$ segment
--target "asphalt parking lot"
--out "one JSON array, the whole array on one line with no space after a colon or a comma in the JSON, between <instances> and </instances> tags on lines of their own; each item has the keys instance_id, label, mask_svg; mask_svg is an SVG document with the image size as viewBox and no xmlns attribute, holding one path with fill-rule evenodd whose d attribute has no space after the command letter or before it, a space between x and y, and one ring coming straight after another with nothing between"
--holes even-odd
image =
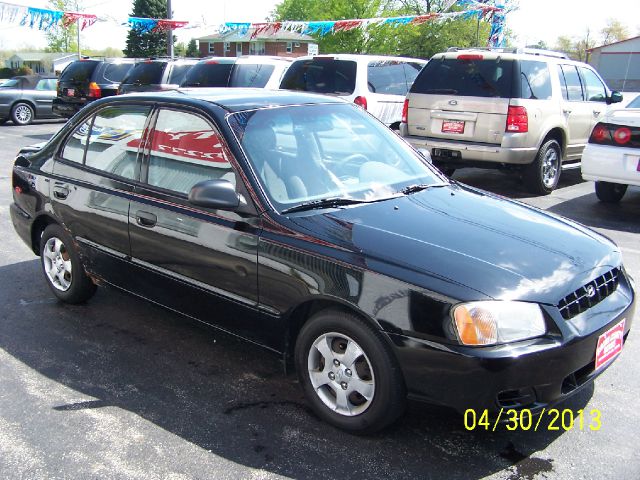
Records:
<instances>
[{"instance_id":1,"label":"asphalt parking lot","mask_svg":"<svg viewBox=\"0 0 640 480\"><path fill-rule=\"evenodd\" d=\"M394 427L372 437L354 437L326 425L311 414L293 375L285 376L278 358L265 351L113 289L101 288L88 305L70 306L56 302L39 269L38 260L14 233L8 214L11 197L11 166L18 147L43 141L62 126L62 122L43 122L26 127L0 126L0 412L0 478L13 479L269 479L273 478L506 479L640 479L640 401L638 317L621 357L595 383L558 408L599 410L602 428L593 432L588 421L569 430L549 430L546 417L537 431L466 430L461 416L441 408L412 403L407 413ZM457 171L454 178L576 220L611 237L622 249L627 270L640 281L640 189L630 189L620 205L602 205L596 199L591 182L581 182L579 171L566 172L557 191L546 197L530 197L515 177L492 171Z\"/></svg>"}]
</instances>

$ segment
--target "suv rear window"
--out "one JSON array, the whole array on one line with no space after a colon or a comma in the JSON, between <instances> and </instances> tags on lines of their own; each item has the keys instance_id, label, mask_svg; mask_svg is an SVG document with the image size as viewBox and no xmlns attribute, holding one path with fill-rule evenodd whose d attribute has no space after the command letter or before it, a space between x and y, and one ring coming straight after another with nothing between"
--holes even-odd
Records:
<instances>
[{"instance_id":1,"label":"suv rear window","mask_svg":"<svg viewBox=\"0 0 640 480\"><path fill-rule=\"evenodd\" d=\"M122 83L129 84L137 83L146 85L162 83L162 78L167 62L144 62L142 63L138 63L124 78Z\"/></svg>"},{"instance_id":2,"label":"suv rear window","mask_svg":"<svg viewBox=\"0 0 640 480\"><path fill-rule=\"evenodd\" d=\"M127 74L133 67L134 63L115 63L103 62L96 70L93 80L99 84L116 83L120 83Z\"/></svg>"},{"instance_id":3,"label":"suv rear window","mask_svg":"<svg viewBox=\"0 0 640 480\"><path fill-rule=\"evenodd\" d=\"M411 93L430 94L445 94L466 96L510 98L514 98L513 80L514 60L496 59L475 59L441 58L432 60L425 66L411 88Z\"/></svg>"},{"instance_id":4,"label":"suv rear window","mask_svg":"<svg viewBox=\"0 0 640 480\"><path fill-rule=\"evenodd\" d=\"M284 89L295 90L342 95L349 95L353 93L355 88L357 65L355 61L337 60L330 58L317 58L308 60L294 61L283 79L280 87Z\"/></svg>"},{"instance_id":5,"label":"suv rear window","mask_svg":"<svg viewBox=\"0 0 640 480\"><path fill-rule=\"evenodd\" d=\"M402 62L394 60L384 60L384 61L369 62L367 69L367 81L369 91L373 93L397 95L405 96L423 66L419 63L409 62Z\"/></svg>"},{"instance_id":6,"label":"suv rear window","mask_svg":"<svg viewBox=\"0 0 640 480\"><path fill-rule=\"evenodd\" d=\"M269 80L276 66L267 64L236 64L233 69L229 83L229 87L248 87L263 88Z\"/></svg>"},{"instance_id":7,"label":"suv rear window","mask_svg":"<svg viewBox=\"0 0 640 480\"><path fill-rule=\"evenodd\" d=\"M181 85L185 87L225 87L228 85L230 73L235 61L206 61L208 62L199 63L193 66L186 75L184 80Z\"/></svg>"},{"instance_id":8,"label":"suv rear window","mask_svg":"<svg viewBox=\"0 0 640 480\"><path fill-rule=\"evenodd\" d=\"M79 60L71 63L65 68L60 77L60 81L70 81L81 82L90 81L92 75L95 69L100 62L98 61L93 61Z\"/></svg>"}]
</instances>

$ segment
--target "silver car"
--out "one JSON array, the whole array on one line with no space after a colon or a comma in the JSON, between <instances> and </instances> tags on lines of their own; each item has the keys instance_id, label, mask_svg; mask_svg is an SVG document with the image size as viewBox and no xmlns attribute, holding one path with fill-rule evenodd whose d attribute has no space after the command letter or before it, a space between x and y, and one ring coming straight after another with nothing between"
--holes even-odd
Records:
<instances>
[{"instance_id":1,"label":"silver car","mask_svg":"<svg viewBox=\"0 0 640 480\"><path fill-rule=\"evenodd\" d=\"M52 111L53 100L56 96L57 76L28 75L14 77L0 85L0 125L11 119L15 125L27 125L37 118L58 118Z\"/></svg>"}]
</instances>

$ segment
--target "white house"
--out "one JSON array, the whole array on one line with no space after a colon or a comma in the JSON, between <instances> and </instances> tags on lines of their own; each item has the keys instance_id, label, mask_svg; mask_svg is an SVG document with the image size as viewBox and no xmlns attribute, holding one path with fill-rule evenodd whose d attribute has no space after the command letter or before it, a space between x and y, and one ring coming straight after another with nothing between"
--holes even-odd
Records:
<instances>
[{"instance_id":1,"label":"white house","mask_svg":"<svg viewBox=\"0 0 640 480\"><path fill-rule=\"evenodd\" d=\"M589 59L588 63L594 67L605 80L610 88L621 91L640 91L640 36L607 45L596 47L588 50L589 55Z\"/></svg>"},{"instance_id":2,"label":"white house","mask_svg":"<svg viewBox=\"0 0 640 480\"><path fill-rule=\"evenodd\" d=\"M26 52L15 54L5 61L5 67L16 69L25 66L31 68L34 73L52 73L61 72L69 63L77 58L77 54L67 53L54 53L32 52Z\"/></svg>"}]
</instances>

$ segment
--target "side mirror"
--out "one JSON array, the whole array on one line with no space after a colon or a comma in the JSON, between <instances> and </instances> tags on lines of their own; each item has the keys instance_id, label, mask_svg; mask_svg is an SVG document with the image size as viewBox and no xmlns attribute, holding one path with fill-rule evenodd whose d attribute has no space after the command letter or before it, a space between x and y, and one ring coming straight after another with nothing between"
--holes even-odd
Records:
<instances>
[{"instance_id":1,"label":"side mirror","mask_svg":"<svg viewBox=\"0 0 640 480\"><path fill-rule=\"evenodd\" d=\"M623 94L617 91L612 91L607 103L610 104L616 103L620 103L623 99Z\"/></svg>"},{"instance_id":2,"label":"side mirror","mask_svg":"<svg viewBox=\"0 0 640 480\"><path fill-rule=\"evenodd\" d=\"M416 148L417 152L429 163L433 163L432 160L432 158L429 150L425 148Z\"/></svg>"},{"instance_id":3,"label":"side mirror","mask_svg":"<svg viewBox=\"0 0 640 480\"><path fill-rule=\"evenodd\" d=\"M220 179L216 180L208 180L202 181L194 185L189 192L188 199L191 204L205 208L225 210L234 210L240 206L240 198L231 182Z\"/></svg>"}]
</instances>

